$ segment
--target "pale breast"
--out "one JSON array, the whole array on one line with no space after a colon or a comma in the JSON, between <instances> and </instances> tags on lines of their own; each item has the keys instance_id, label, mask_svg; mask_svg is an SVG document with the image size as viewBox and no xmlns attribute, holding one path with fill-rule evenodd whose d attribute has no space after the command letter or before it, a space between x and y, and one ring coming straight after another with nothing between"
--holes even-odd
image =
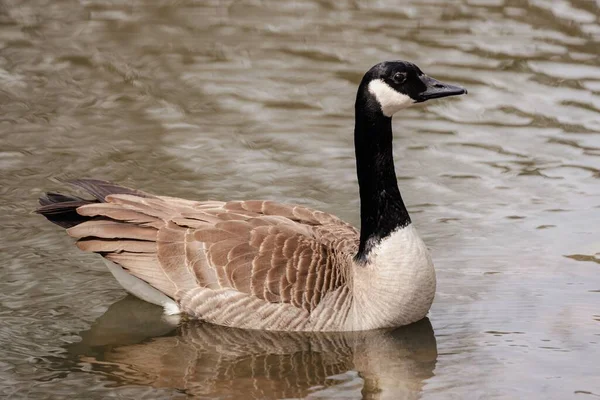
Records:
<instances>
[{"instance_id":1,"label":"pale breast","mask_svg":"<svg viewBox=\"0 0 600 400\"><path fill-rule=\"evenodd\" d=\"M409 225L397 230L378 244L372 251L367 264L354 266L355 271L353 281L353 306L347 323L351 330L373 329L385 327L393 327L405 325L415 322L425 317L430 308L435 294L436 284L435 272L429 251L413 226Z\"/></svg>"}]
</instances>

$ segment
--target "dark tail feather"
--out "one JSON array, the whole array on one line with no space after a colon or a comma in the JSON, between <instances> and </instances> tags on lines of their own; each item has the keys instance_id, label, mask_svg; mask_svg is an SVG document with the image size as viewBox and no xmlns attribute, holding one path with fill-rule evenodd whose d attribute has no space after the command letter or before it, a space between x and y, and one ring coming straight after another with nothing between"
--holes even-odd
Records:
<instances>
[{"instance_id":1,"label":"dark tail feather","mask_svg":"<svg viewBox=\"0 0 600 400\"><path fill-rule=\"evenodd\" d=\"M74 186L82 188L93 196L95 200L88 200L80 197L49 192L40 197L39 202L41 206L35 212L44 216L51 222L64 228L69 228L77 225L90 219L91 218L82 216L77 213L76 209L84 205L101 202L105 202L106 196L113 194L129 194L144 197L153 197L144 192L110 183L110 182L92 179L79 179L65 182Z\"/></svg>"},{"instance_id":2,"label":"dark tail feather","mask_svg":"<svg viewBox=\"0 0 600 400\"><path fill-rule=\"evenodd\" d=\"M68 196L55 193L48 193L39 198L40 206L35 212L41 214L51 222L64 228L69 228L79 224L89 219L89 217L80 216L76 211L78 207L96 202L95 200L87 200L73 196Z\"/></svg>"},{"instance_id":3,"label":"dark tail feather","mask_svg":"<svg viewBox=\"0 0 600 400\"><path fill-rule=\"evenodd\" d=\"M111 182L93 179L77 179L65 182L80 188L91 194L94 198L100 202L105 202L106 196L113 194L128 194L143 197L154 197L144 192L111 183Z\"/></svg>"}]
</instances>

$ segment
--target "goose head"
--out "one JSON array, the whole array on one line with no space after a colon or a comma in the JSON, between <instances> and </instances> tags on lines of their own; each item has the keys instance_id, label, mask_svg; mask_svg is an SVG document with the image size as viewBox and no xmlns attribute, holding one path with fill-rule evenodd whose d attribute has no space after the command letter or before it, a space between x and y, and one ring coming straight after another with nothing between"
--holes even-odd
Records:
<instances>
[{"instance_id":1,"label":"goose head","mask_svg":"<svg viewBox=\"0 0 600 400\"><path fill-rule=\"evenodd\" d=\"M373 111L380 111L387 117L391 117L394 113L418 103L433 99L466 94L467 90L462 87L441 82L423 73L417 65L404 61L385 61L374 66L364 75L359 92L359 100L362 96L366 102L365 106Z\"/></svg>"}]
</instances>

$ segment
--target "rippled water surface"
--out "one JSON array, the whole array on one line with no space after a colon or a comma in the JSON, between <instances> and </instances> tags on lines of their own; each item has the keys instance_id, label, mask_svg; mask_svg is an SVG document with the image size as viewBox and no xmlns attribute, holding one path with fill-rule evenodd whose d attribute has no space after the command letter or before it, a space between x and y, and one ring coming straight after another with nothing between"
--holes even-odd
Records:
<instances>
[{"instance_id":1,"label":"rippled water surface","mask_svg":"<svg viewBox=\"0 0 600 400\"><path fill-rule=\"evenodd\" d=\"M537 398L541 399L598 398L600 389L600 3L596 0L216 1L168 0L4 0L0 5L0 397L15 398L277 398L383 398L394 399ZM41 191L62 187L56 178L98 177L162 194L198 199L267 198L313 206L358 224L358 203L352 134L354 91L363 72L378 61L398 58L412 60L433 76L467 86L470 95L403 111L394 120L394 148L399 184L414 221L432 252L438 273L438 292L429 320L394 331L339 335L287 335L242 332L189 322L175 329L160 317L160 309L125 296L99 258L79 252L61 230L31 212Z\"/></svg>"}]
</instances>

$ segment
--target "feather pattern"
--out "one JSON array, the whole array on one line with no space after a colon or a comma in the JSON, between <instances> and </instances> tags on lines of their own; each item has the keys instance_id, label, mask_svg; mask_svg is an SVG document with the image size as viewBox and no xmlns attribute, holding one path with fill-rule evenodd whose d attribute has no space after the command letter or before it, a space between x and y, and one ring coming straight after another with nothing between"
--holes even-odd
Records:
<instances>
[{"instance_id":1,"label":"feather pattern","mask_svg":"<svg viewBox=\"0 0 600 400\"><path fill-rule=\"evenodd\" d=\"M359 233L354 227L332 215L301 206L268 201L198 202L138 192L106 183L96 189L97 180L90 183L80 179L78 186L93 190L97 200L88 200L54 194L38 212L49 211L48 218L52 217L60 204L73 204L78 215L86 220L68 228L68 234L78 240L77 245L81 250L97 253L124 268L127 272L173 299L182 312L196 318L221 325L268 330L287 330L336 331L365 329L365 324L374 325L382 318L368 315L368 300L353 291L357 286L378 295L377 305L392 303L384 291L370 285L376 280L368 277L369 266L356 265L354 259L359 243ZM107 194L101 203L98 197L113 188L115 193ZM415 314L423 314L422 307L417 304ZM391 327L396 321L385 321ZM377 310L384 314L389 311Z\"/></svg>"},{"instance_id":2,"label":"feather pattern","mask_svg":"<svg viewBox=\"0 0 600 400\"><path fill-rule=\"evenodd\" d=\"M318 318L319 314L330 315L329 308L338 304L341 310L351 275L352 257L357 249L358 233L355 228L334 216L304 207L268 201L197 202L147 194L107 183L79 180L76 185L90 191L97 201L64 196L54 199L77 203L77 215L90 218L68 229L68 234L78 240L77 245L81 250L98 253L125 268L128 272L174 299L186 314L218 324L253 328L287 330L313 330L318 320L319 329L342 330L343 318L332 324Z\"/></svg>"}]
</instances>

